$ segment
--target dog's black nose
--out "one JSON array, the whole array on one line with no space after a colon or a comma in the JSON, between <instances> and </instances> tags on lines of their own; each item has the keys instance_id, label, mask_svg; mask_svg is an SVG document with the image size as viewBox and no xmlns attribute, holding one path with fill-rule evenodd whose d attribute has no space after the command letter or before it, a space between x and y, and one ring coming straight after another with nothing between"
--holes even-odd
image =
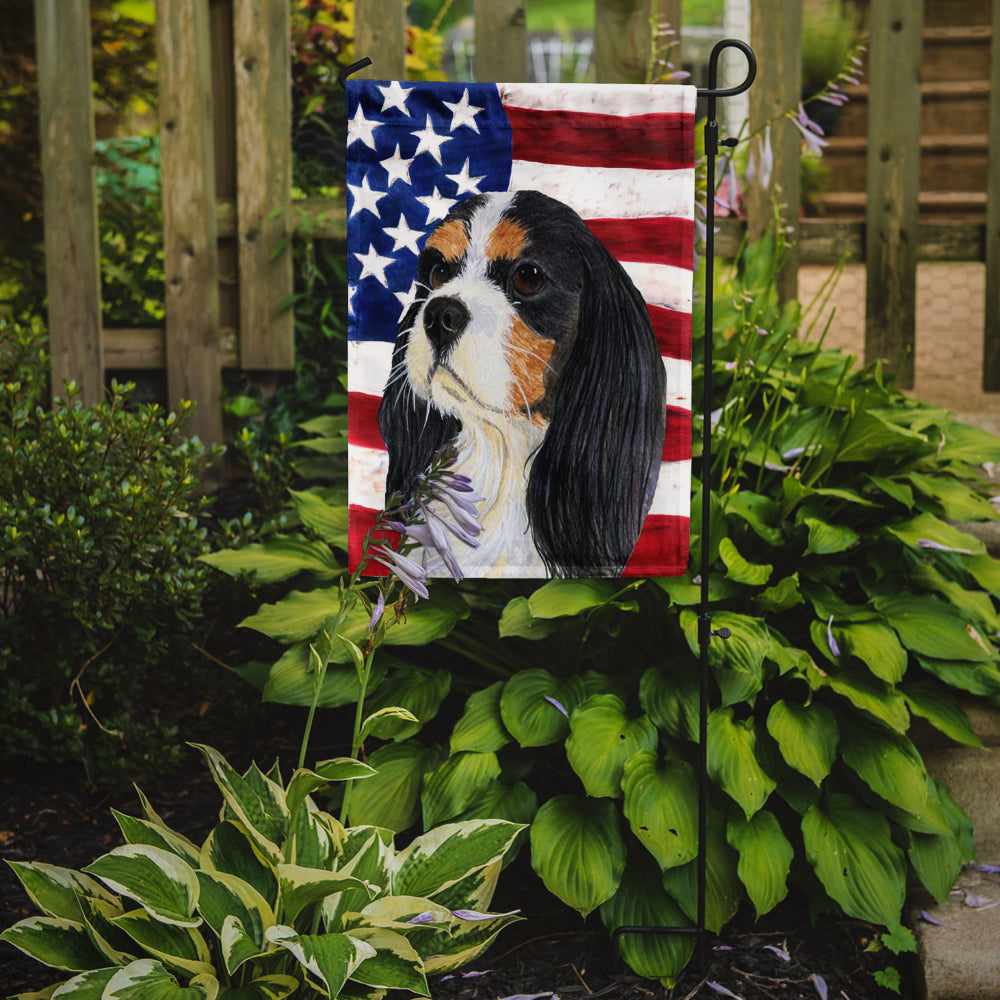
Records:
<instances>
[{"instance_id":1,"label":"dog's black nose","mask_svg":"<svg viewBox=\"0 0 1000 1000\"><path fill-rule=\"evenodd\" d=\"M456 297L444 296L430 300L425 307L423 321L426 335L434 350L436 357L441 358L457 340L465 328L470 318L470 313L462 301Z\"/></svg>"}]
</instances>

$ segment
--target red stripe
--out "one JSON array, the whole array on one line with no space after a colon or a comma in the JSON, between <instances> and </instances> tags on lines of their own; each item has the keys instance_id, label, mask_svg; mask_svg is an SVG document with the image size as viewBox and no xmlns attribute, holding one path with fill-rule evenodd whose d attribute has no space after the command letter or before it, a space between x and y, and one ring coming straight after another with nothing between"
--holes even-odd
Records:
<instances>
[{"instance_id":1,"label":"red stripe","mask_svg":"<svg viewBox=\"0 0 1000 1000\"><path fill-rule=\"evenodd\" d=\"M374 528L378 514L375 510L352 503L349 507L348 530L348 568L351 573L357 568L364 550L364 539L367 533ZM399 537L394 531L381 531L373 537L377 540L387 540L391 547L395 548ZM372 562L366 572L368 576L388 575L388 569L380 564Z\"/></svg>"},{"instance_id":2,"label":"red stripe","mask_svg":"<svg viewBox=\"0 0 1000 1000\"><path fill-rule=\"evenodd\" d=\"M694 117L685 113L620 116L566 111L534 110L504 106L512 128L512 159L565 165L662 170L690 168L694 161ZM597 133L614 137L612 142L596 141Z\"/></svg>"},{"instance_id":3,"label":"red stripe","mask_svg":"<svg viewBox=\"0 0 1000 1000\"><path fill-rule=\"evenodd\" d=\"M662 356L683 360L691 360L692 319L690 313L676 311L660 306L647 304L657 342Z\"/></svg>"},{"instance_id":4,"label":"red stripe","mask_svg":"<svg viewBox=\"0 0 1000 1000\"><path fill-rule=\"evenodd\" d=\"M693 265L694 222L690 220L672 216L660 217L589 219L585 221L587 226L617 260L669 265L691 270Z\"/></svg>"},{"instance_id":5,"label":"red stripe","mask_svg":"<svg viewBox=\"0 0 1000 1000\"><path fill-rule=\"evenodd\" d=\"M681 461L690 459L692 454L691 417L690 411L668 406L666 413L665 435L661 461Z\"/></svg>"},{"instance_id":6,"label":"red stripe","mask_svg":"<svg viewBox=\"0 0 1000 1000\"><path fill-rule=\"evenodd\" d=\"M348 437L349 443L377 449L385 450L386 446L380 434L377 415L381 397L358 392L348 392Z\"/></svg>"},{"instance_id":7,"label":"red stripe","mask_svg":"<svg viewBox=\"0 0 1000 1000\"><path fill-rule=\"evenodd\" d=\"M689 535L689 518L675 515L649 515L646 520L630 559L622 573L622 577L651 576L682 576L687 570Z\"/></svg>"}]
</instances>

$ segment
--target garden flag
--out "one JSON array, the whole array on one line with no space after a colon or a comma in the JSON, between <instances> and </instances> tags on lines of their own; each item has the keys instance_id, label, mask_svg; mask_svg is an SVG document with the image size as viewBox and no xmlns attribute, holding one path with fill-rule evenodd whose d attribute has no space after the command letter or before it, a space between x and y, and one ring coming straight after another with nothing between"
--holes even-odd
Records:
<instances>
[{"instance_id":1,"label":"garden flag","mask_svg":"<svg viewBox=\"0 0 1000 1000\"><path fill-rule=\"evenodd\" d=\"M694 219L694 87L652 85L407 83L350 80L347 85L349 489L351 567L360 561L363 537L393 492L409 498L443 447L454 449L454 471L469 478L481 528L477 547L452 546L464 575L506 577L670 576L686 572L691 485L691 322ZM424 554L429 575L444 575L445 567L429 545Z\"/></svg>"}]
</instances>

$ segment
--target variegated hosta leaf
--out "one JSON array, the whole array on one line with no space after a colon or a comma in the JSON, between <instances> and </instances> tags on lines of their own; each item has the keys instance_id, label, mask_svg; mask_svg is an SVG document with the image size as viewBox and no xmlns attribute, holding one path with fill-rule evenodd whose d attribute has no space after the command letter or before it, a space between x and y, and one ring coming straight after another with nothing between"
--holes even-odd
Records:
<instances>
[{"instance_id":1,"label":"variegated hosta leaf","mask_svg":"<svg viewBox=\"0 0 1000 1000\"><path fill-rule=\"evenodd\" d=\"M288 812L293 816L307 797L317 790L330 782L366 778L374 776L377 772L373 767L353 758L336 758L319 763L313 770L301 768L294 773L288 785L285 795L285 800Z\"/></svg>"},{"instance_id":2,"label":"variegated hosta leaf","mask_svg":"<svg viewBox=\"0 0 1000 1000\"><path fill-rule=\"evenodd\" d=\"M118 971L120 967L110 967L88 971L73 977L60 985L53 991L51 987L42 993L22 994L10 1000L25 1000L29 997L37 998L50 997L56 1000L99 1000L103 997L105 988Z\"/></svg>"},{"instance_id":3,"label":"variegated hosta leaf","mask_svg":"<svg viewBox=\"0 0 1000 1000\"><path fill-rule=\"evenodd\" d=\"M732 707L713 709L708 720L708 733L707 762L709 777L739 804L748 818L761 808L777 784L760 766L756 754L756 735L753 718L742 721L734 720Z\"/></svg>"},{"instance_id":4,"label":"variegated hosta leaf","mask_svg":"<svg viewBox=\"0 0 1000 1000\"><path fill-rule=\"evenodd\" d=\"M272 864L265 856L242 824L231 821L224 821L215 827L201 848L200 868L205 871L217 871L234 876L251 885L273 908L277 905L278 891L277 875Z\"/></svg>"},{"instance_id":5,"label":"variegated hosta leaf","mask_svg":"<svg viewBox=\"0 0 1000 1000\"><path fill-rule=\"evenodd\" d=\"M341 874L350 875L360 880L367 888L346 889L323 900L322 909L325 928L329 930L343 930L342 919L344 913L360 911L371 901L371 891L384 892L389 886L392 849L391 832L372 827L355 827L348 830L337 869Z\"/></svg>"},{"instance_id":6,"label":"variegated hosta leaf","mask_svg":"<svg viewBox=\"0 0 1000 1000\"><path fill-rule=\"evenodd\" d=\"M219 984L213 975L200 975L191 980L187 987L180 986L174 976L158 962L150 959L141 959L116 972L105 988L102 1000L216 1000L219 993Z\"/></svg>"},{"instance_id":7,"label":"variegated hosta leaf","mask_svg":"<svg viewBox=\"0 0 1000 1000\"><path fill-rule=\"evenodd\" d=\"M193 929L159 922L141 908L114 918L111 922L123 931L148 953L159 959L168 967L179 969L189 975L209 974L213 972L211 957L206 942L199 932Z\"/></svg>"},{"instance_id":8,"label":"variegated hosta leaf","mask_svg":"<svg viewBox=\"0 0 1000 1000\"><path fill-rule=\"evenodd\" d=\"M199 871L197 875L200 886L198 910L221 941L227 920L237 920L242 937L249 938L256 954L266 950L265 930L276 922L273 910L264 898L248 883L226 873ZM232 948L226 950L227 970L231 975L238 966L250 956L245 954L246 949L241 943L239 961L231 965ZM232 929L229 938L233 939Z\"/></svg>"},{"instance_id":9,"label":"variegated hosta leaf","mask_svg":"<svg viewBox=\"0 0 1000 1000\"><path fill-rule=\"evenodd\" d=\"M445 824L418 837L393 859L391 890L394 894L422 896L432 898L465 877L500 860L510 848L522 826L501 820L484 820Z\"/></svg>"},{"instance_id":10,"label":"variegated hosta leaf","mask_svg":"<svg viewBox=\"0 0 1000 1000\"><path fill-rule=\"evenodd\" d=\"M358 878L335 871L326 871L293 865L279 864L277 868L279 879L282 909L286 919L293 921L305 907L336 893L349 889L359 889L369 893L369 899L374 895L374 891L370 889Z\"/></svg>"},{"instance_id":11,"label":"variegated hosta leaf","mask_svg":"<svg viewBox=\"0 0 1000 1000\"><path fill-rule=\"evenodd\" d=\"M80 898L84 921L93 944L105 957L105 964L123 966L140 957L139 950L133 940L112 923L115 918L122 915L124 911L119 902L110 903L103 899L88 896Z\"/></svg>"},{"instance_id":12,"label":"variegated hosta leaf","mask_svg":"<svg viewBox=\"0 0 1000 1000\"><path fill-rule=\"evenodd\" d=\"M905 891L905 866L901 849L893 843L889 823L881 813L865 806L847 794L831 794L820 804L810 808L803 819L802 827L806 856L826 890L848 916L884 925L892 925L899 922Z\"/></svg>"},{"instance_id":13,"label":"variegated hosta leaf","mask_svg":"<svg viewBox=\"0 0 1000 1000\"><path fill-rule=\"evenodd\" d=\"M571 767L581 780L588 795L595 797L620 798L623 767L627 759L639 750L654 750L658 741L658 730L647 715L631 720L626 714L624 702L615 695L602 694L591 696L573 711L570 721L571 734L566 742L566 754Z\"/></svg>"},{"instance_id":14,"label":"variegated hosta leaf","mask_svg":"<svg viewBox=\"0 0 1000 1000\"><path fill-rule=\"evenodd\" d=\"M658 927L688 927L692 924L675 901L664 891L654 862L638 856L630 859L617 892L600 907L601 919L610 933L621 927L647 926ZM620 955L636 973L671 987L690 959L694 945L694 936L689 934L625 934L619 938Z\"/></svg>"},{"instance_id":15,"label":"variegated hosta leaf","mask_svg":"<svg viewBox=\"0 0 1000 1000\"><path fill-rule=\"evenodd\" d=\"M227 972L231 975L249 960L258 958L270 951L277 950L269 943L262 945L257 942L240 919L232 914L224 918L219 935L221 949Z\"/></svg>"},{"instance_id":16,"label":"variegated hosta leaf","mask_svg":"<svg viewBox=\"0 0 1000 1000\"><path fill-rule=\"evenodd\" d=\"M351 975L351 979L368 986L390 989L404 989L421 996L430 996L421 957L403 935L389 929L369 926L360 926L350 932L352 938L363 941L375 949L375 955L363 961Z\"/></svg>"},{"instance_id":17,"label":"variegated hosta leaf","mask_svg":"<svg viewBox=\"0 0 1000 1000\"><path fill-rule=\"evenodd\" d=\"M635 754L626 761L623 774L624 813L636 837L657 861L662 870L686 863L696 856L698 851L697 782L690 765L676 760L661 761L653 750L646 750Z\"/></svg>"},{"instance_id":18,"label":"variegated hosta leaf","mask_svg":"<svg viewBox=\"0 0 1000 1000\"><path fill-rule=\"evenodd\" d=\"M729 822L727 830L728 843L740 853L737 872L755 908L758 918L768 912L788 894L787 879L794 854L794 849L783 833L775 816L766 810L760 810L749 820L738 816Z\"/></svg>"},{"instance_id":19,"label":"variegated hosta leaf","mask_svg":"<svg viewBox=\"0 0 1000 1000\"><path fill-rule=\"evenodd\" d=\"M507 856L473 872L444 889L434 894L435 901L452 910L466 908L484 911L489 909L496 889L500 873Z\"/></svg>"},{"instance_id":20,"label":"variegated hosta leaf","mask_svg":"<svg viewBox=\"0 0 1000 1000\"><path fill-rule=\"evenodd\" d=\"M277 974L260 977L247 984L238 987L222 988L216 1000L284 1000L292 995L300 986L300 981L292 976Z\"/></svg>"},{"instance_id":21,"label":"variegated hosta leaf","mask_svg":"<svg viewBox=\"0 0 1000 1000\"><path fill-rule=\"evenodd\" d=\"M75 870L38 862L8 861L9 865L32 901L45 915L79 921L83 916L79 900L82 895L103 899L114 904L116 898L103 887L97 880Z\"/></svg>"},{"instance_id":22,"label":"variegated hosta leaf","mask_svg":"<svg viewBox=\"0 0 1000 1000\"><path fill-rule=\"evenodd\" d=\"M530 834L532 866L552 893L585 916L614 894L619 885L626 861L626 847L620 831L617 808L610 800L561 795L550 799L541 806L532 825Z\"/></svg>"},{"instance_id":23,"label":"variegated hosta leaf","mask_svg":"<svg viewBox=\"0 0 1000 1000\"><path fill-rule=\"evenodd\" d=\"M289 839L284 850L287 861L309 868L330 869L336 867L336 860L341 850L345 835L344 828L334 817L317 809L311 799L307 798L303 806L294 813Z\"/></svg>"},{"instance_id":24,"label":"variegated hosta leaf","mask_svg":"<svg viewBox=\"0 0 1000 1000\"><path fill-rule=\"evenodd\" d=\"M326 989L331 997L337 996L347 980L364 961L375 956L375 949L365 942L342 933L331 933L319 935L299 935L289 926L278 925L268 929L267 937L270 942L288 950L296 959L311 979Z\"/></svg>"},{"instance_id":25,"label":"variegated hosta leaf","mask_svg":"<svg viewBox=\"0 0 1000 1000\"><path fill-rule=\"evenodd\" d=\"M199 857L199 848L187 838L166 827L147 820L135 818L111 809L128 844L142 844L159 848L176 855L193 867L197 866Z\"/></svg>"},{"instance_id":26,"label":"variegated hosta leaf","mask_svg":"<svg viewBox=\"0 0 1000 1000\"><path fill-rule=\"evenodd\" d=\"M463 715L454 726L450 743L451 754L461 751L495 752L510 742L511 736L503 725L500 708L500 696L504 685L502 681L498 681L486 688L476 692L468 698Z\"/></svg>"},{"instance_id":27,"label":"variegated hosta leaf","mask_svg":"<svg viewBox=\"0 0 1000 1000\"><path fill-rule=\"evenodd\" d=\"M452 755L435 770L425 777L421 799L424 827L433 827L446 820L452 820L478 799L492 782L499 777L501 769L495 753L489 752L462 752Z\"/></svg>"},{"instance_id":28,"label":"variegated hosta leaf","mask_svg":"<svg viewBox=\"0 0 1000 1000\"><path fill-rule=\"evenodd\" d=\"M830 772L835 758L839 737L839 731L833 712L826 706L815 701L806 706L778 699L772 706L767 719L767 730L778 743L783 758L792 767L809 778L818 786Z\"/></svg>"},{"instance_id":29,"label":"variegated hosta leaf","mask_svg":"<svg viewBox=\"0 0 1000 1000\"><path fill-rule=\"evenodd\" d=\"M63 918L35 916L20 921L0 933L0 941L5 941L42 963L51 967L74 972L97 968L105 965L105 960L95 949L82 923Z\"/></svg>"},{"instance_id":30,"label":"variegated hosta leaf","mask_svg":"<svg viewBox=\"0 0 1000 1000\"><path fill-rule=\"evenodd\" d=\"M462 915L470 911L455 910L451 912L455 918L450 934L441 933L439 941L424 958L424 969L427 974L439 974L455 970L475 960L487 949L503 928L522 919L516 912L500 914L478 914L475 919L464 919ZM419 941L414 941L419 951Z\"/></svg>"},{"instance_id":31,"label":"variegated hosta leaf","mask_svg":"<svg viewBox=\"0 0 1000 1000\"><path fill-rule=\"evenodd\" d=\"M185 927L196 927L201 921L195 913L199 891L198 880L192 867L172 852L143 844L128 844L114 849L88 866L83 870L100 878L111 890L136 901L153 917L164 923Z\"/></svg>"}]
</instances>

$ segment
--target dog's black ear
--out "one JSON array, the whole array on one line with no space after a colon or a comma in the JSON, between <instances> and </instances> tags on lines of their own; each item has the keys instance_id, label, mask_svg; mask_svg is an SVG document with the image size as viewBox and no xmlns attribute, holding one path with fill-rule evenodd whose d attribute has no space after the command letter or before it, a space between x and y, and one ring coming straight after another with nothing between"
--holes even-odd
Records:
<instances>
[{"instance_id":1,"label":"dog's black ear","mask_svg":"<svg viewBox=\"0 0 1000 1000\"><path fill-rule=\"evenodd\" d=\"M584 279L575 342L559 378L549 428L531 470L528 492L528 515L536 546L553 576L619 576L632 553L653 495L661 460L665 427L665 372L646 305L622 267L588 230L582 235Z\"/></svg>"},{"instance_id":2,"label":"dog's black ear","mask_svg":"<svg viewBox=\"0 0 1000 1000\"><path fill-rule=\"evenodd\" d=\"M453 440L462 425L458 420L443 414L413 392L405 373L406 353L410 331L422 303L418 301L412 305L401 321L393 354L390 374L378 411L378 424L389 458L386 486L386 502L395 492L401 492L405 501L412 496L418 478L426 472L434 455L444 446Z\"/></svg>"}]
</instances>

